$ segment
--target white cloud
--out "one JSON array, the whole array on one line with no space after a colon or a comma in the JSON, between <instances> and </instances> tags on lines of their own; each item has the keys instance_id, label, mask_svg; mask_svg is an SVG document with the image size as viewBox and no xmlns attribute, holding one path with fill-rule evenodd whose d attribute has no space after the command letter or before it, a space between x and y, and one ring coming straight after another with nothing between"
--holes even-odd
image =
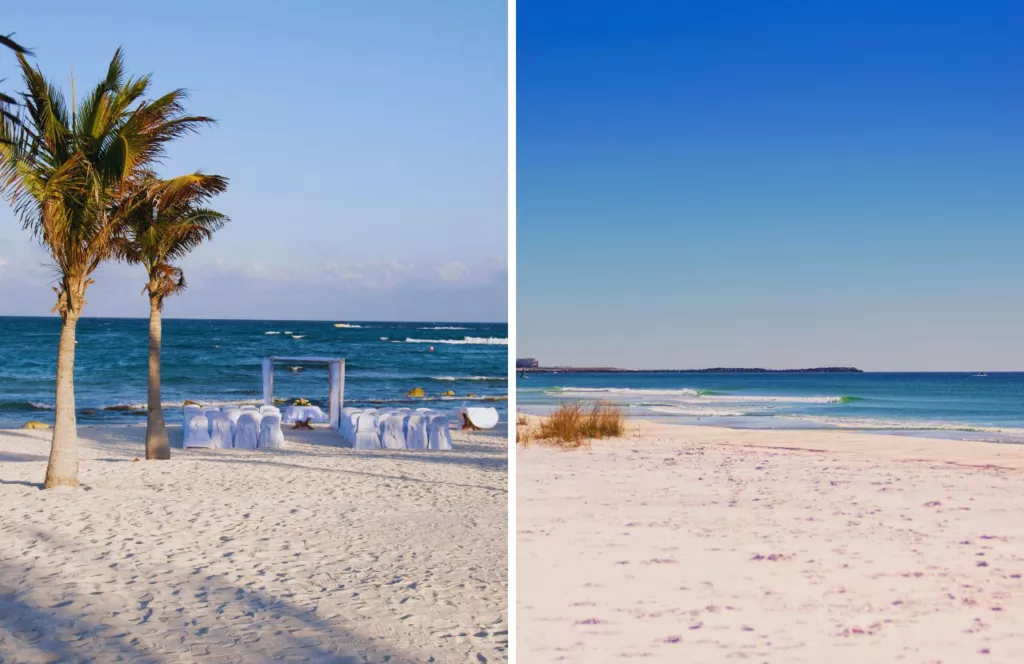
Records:
<instances>
[{"instance_id":1,"label":"white cloud","mask_svg":"<svg viewBox=\"0 0 1024 664\"><path fill-rule=\"evenodd\" d=\"M462 263L458 262L445 262L438 266L436 272L439 279L444 282L451 283L455 283L466 280L470 273L470 269Z\"/></svg>"}]
</instances>

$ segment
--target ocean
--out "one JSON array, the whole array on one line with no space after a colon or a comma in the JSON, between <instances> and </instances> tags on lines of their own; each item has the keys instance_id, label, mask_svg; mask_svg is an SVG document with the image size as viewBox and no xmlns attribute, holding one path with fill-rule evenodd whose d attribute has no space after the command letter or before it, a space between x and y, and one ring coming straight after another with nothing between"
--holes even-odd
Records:
<instances>
[{"instance_id":1,"label":"ocean","mask_svg":"<svg viewBox=\"0 0 1024 664\"><path fill-rule=\"evenodd\" d=\"M261 399L261 360L267 356L328 356L346 359L346 406L416 405L445 408L480 402L497 408L507 423L507 402L488 400L507 396L507 325L474 323L397 323L362 321L163 320L162 398L168 423L179 422L182 402L188 398L204 404L255 403ZM79 425L144 422L147 390L148 319L83 318L78 325L75 376L76 405ZM20 427L29 419L52 423L60 320L55 317L0 317L0 428ZM279 365L275 372L275 397L291 401L302 397L326 408L329 389L327 367L309 367L297 372ZM405 394L414 387L424 388L425 399L408 399ZM451 389L456 397L440 396Z\"/></svg>"},{"instance_id":2,"label":"ocean","mask_svg":"<svg viewBox=\"0 0 1024 664\"><path fill-rule=\"evenodd\" d=\"M627 415L677 423L744 428L803 429L855 429L860 431L1024 444L1024 373L792 373L644 373L579 373L531 374L517 381L517 407L520 412L541 414L566 401L611 401L624 407Z\"/></svg>"}]
</instances>

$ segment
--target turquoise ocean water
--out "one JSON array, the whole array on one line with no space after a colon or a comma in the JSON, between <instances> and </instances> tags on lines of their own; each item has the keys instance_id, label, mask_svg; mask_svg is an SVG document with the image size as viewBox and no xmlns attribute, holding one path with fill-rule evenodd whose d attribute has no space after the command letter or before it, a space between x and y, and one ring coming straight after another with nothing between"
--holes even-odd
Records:
<instances>
[{"instance_id":1,"label":"turquoise ocean water","mask_svg":"<svg viewBox=\"0 0 1024 664\"><path fill-rule=\"evenodd\" d=\"M647 373L581 373L531 374L517 381L517 402L520 412L544 413L561 402L607 400L622 405L629 415L679 423L747 428L844 428L866 431L1024 444L1024 373L752 373L695 373L679 374L653 372Z\"/></svg>"},{"instance_id":2,"label":"turquoise ocean water","mask_svg":"<svg viewBox=\"0 0 1024 664\"><path fill-rule=\"evenodd\" d=\"M507 324L456 323L400 323L349 321L340 329L331 322L198 320L166 319L163 326L162 398L169 423L179 421L181 402L187 398L209 404L257 402L261 397L261 360L267 356L332 356L346 359L346 405L412 404L404 395L415 386L425 389L427 406L445 407L507 395ZM75 379L79 424L144 422L148 343L148 320L87 318L78 323ZM0 317L0 427L17 427L32 419L52 423L59 324L58 318ZM281 366L275 372L275 397L289 399L306 398L319 405L326 405L329 389L326 367L309 367L298 373ZM497 407L507 421L507 403L500 401L487 404ZM440 396L449 389L456 391L456 398Z\"/></svg>"}]
</instances>

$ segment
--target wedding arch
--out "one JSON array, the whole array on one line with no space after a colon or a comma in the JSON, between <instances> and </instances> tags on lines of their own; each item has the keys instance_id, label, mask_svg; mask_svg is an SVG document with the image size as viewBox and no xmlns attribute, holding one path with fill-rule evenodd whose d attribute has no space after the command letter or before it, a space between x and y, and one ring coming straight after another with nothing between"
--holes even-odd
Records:
<instances>
[{"instance_id":1,"label":"wedding arch","mask_svg":"<svg viewBox=\"0 0 1024 664\"><path fill-rule=\"evenodd\" d=\"M275 364L280 363L285 363L289 365L327 365L329 370L330 396L330 424L333 429L338 429L340 424L341 410L344 404L345 360L341 358L319 357L282 357L272 356L264 358L262 365L262 392L264 405L273 405L274 372Z\"/></svg>"}]
</instances>

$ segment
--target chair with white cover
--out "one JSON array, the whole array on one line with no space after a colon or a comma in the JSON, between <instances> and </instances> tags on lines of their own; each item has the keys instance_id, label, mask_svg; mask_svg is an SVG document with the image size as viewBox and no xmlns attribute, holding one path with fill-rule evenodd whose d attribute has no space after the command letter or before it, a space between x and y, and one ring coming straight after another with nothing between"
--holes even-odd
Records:
<instances>
[{"instance_id":1,"label":"chair with white cover","mask_svg":"<svg viewBox=\"0 0 1024 664\"><path fill-rule=\"evenodd\" d=\"M281 426L281 417L279 413L269 413L264 415L260 423L260 431L258 443L258 447L262 449L282 449L284 446L284 438Z\"/></svg>"},{"instance_id":2,"label":"chair with white cover","mask_svg":"<svg viewBox=\"0 0 1024 664\"><path fill-rule=\"evenodd\" d=\"M183 441L183 448L213 448L208 429L209 423L207 418L204 414L200 413L191 416L188 420L188 427L184 430Z\"/></svg>"},{"instance_id":3,"label":"chair with white cover","mask_svg":"<svg viewBox=\"0 0 1024 664\"><path fill-rule=\"evenodd\" d=\"M492 407L464 407L459 410L458 419L461 425L464 421L468 421L473 427L480 429L490 429L497 425L499 420L499 416L497 410Z\"/></svg>"},{"instance_id":4,"label":"chair with white cover","mask_svg":"<svg viewBox=\"0 0 1024 664\"><path fill-rule=\"evenodd\" d=\"M346 407L341 409L339 425L339 433L344 441L351 443L354 430L354 425L353 420L354 416L360 413L359 409L351 407Z\"/></svg>"},{"instance_id":5,"label":"chair with white cover","mask_svg":"<svg viewBox=\"0 0 1024 664\"><path fill-rule=\"evenodd\" d=\"M426 418L420 413L408 415L406 427L406 445L408 449L427 449L428 439L427 425Z\"/></svg>"},{"instance_id":6,"label":"chair with white cover","mask_svg":"<svg viewBox=\"0 0 1024 664\"><path fill-rule=\"evenodd\" d=\"M220 408L212 407L202 407L202 413L207 416L209 424L209 431L212 435L213 427L213 421L215 416L221 414L222 412Z\"/></svg>"},{"instance_id":7,"label":"chair with white cover","mask_svg":"<svg viewBox=\"0 0 1024 664\"><path fill-rule=\"evenodd\" d=\"M223 414L228 418L231 423L231 430L233 435L237 428L237 423L242 413L241 409L233 408L231 409L226 409Z\"/></svg>"},{"instance_id":8,"label":"chair with white cover","mask_svg":"<svg viewBox=\"0 0 1024 664\"><path fill-rule=\"evenodd\" d=\"M192 405L188 405L183 408L183 427L187 427L188 421L190 417L202 413L202 409L198 406Z\"/></svg>"},{"instance_id":9,"label":"chair with white cover","mask_svg":"<svg viewBox=\"0 0 1024 664\"><path fill-rule=\"evenodd\" d=\"M212 413L209 417L209 432L211 441L214 448L221 449L233 448L232 423L229 417L224 412Z\"/></svg>"},{"instance_id":10,"label":"chair with white cover","mask_svg":"<svg viewBox=\"0 0 1024 664\"><path fill-rule=\"evenodd\" d=\"M379 433L382 437L383 435L384 428L387 418L395 414L395 411L389 409L378 412L376 415L378 430Z\"/></svg>"},{"instance_id":11,"label":"chair with white cover","mask_svg":"<svg viewBox=\"0 0 1024 664\"><path fill-rule=\"evenodd\" d=\"M380 419L381 443L382 447L386 449L406 449L406 438L404 434L404 425L405 417L399 414L392 414Z\"/></svg>"},{"instance_id":12,"label":"chair with white cover","mask_svg":"<svg viewBox=\"0 0 1024 664\"><path fill-rule=\"evenodd\" d=\"M259 411L259 408L253 405L242 405L239 410L246 411Z\"/></svg>"},{"instance_id":13,"label":"chair with white cover","mask_svg":"<svg viewBox=\"0 0 1024 664\"><path fill-rule=\"evenodd\" d=\"M373 415L359 414L354 417L353 448L362 450L375 449L380 449L381 445L376 424L376 419Z\"/></svg>"},{"instance_id":14,"label":"chair with white cover","mask_svg":"<svg viewBox=\"0 0 1024 664\"><path fill-rule=\"evenodd\" d=\"M428 449L435 450L453 450L450 433L448 417L441 414L429 416L427 425L428 431Z\"/></svg>"},{"instance_id":15,"label":"chair with white cover","mask_svg":"<svg viewBox=\"0 0 1024 664\"><path fill-rule=\"evenodd\" d=\"M270 405L264 405L259 408L260 415L275 414L280 414L280 410L276 406Z\"/></svg>"},{"instance_id":16,"label":"chair with white cover","mask_svg":"<svg viewBox=\"0 0 1024 664\"><path fill-rule=\"evenodd\" d=\"M248 449L256 449L258 444L260 429L260 424L262 417L258 412L244 411L238 418L234 433L233 442L235 448Z\"/></svg>"}]
</instances>

